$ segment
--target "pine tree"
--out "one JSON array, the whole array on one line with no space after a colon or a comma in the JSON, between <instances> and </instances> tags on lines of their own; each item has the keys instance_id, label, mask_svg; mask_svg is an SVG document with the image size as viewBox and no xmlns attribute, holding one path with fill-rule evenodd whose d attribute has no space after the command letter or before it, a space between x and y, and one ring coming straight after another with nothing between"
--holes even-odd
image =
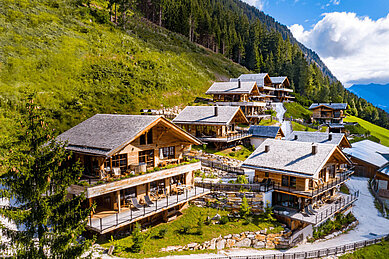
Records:
<instances>
[{"instance_id":1,"label":"pine tree","mask_svg":"<svg viewBox=\"0 0 389 259\"><path fill-rule=\"evenodd\" d=\"M5 171L0 178L0 182L3 188L0 193L0 197L12 199L12 204L5 208L0 208L0 214L15 224L19 230L2 227L4 235L9 238L17 258L75 258L80 256L91 246L92 240L80 241L81 234L84 232L90 210L81 208L84 197L80 196L70 197L67 190L70 185L77 182L82 172L79 164L71 161L71 155L65 148L65 144L56 141L53 136L53 132L45 121L44 113L34 102L31 95L26 104L24 111L23 119L20 123L15 142L9 144L9 155L0 165Z\"/></svg>"}]
</instances>

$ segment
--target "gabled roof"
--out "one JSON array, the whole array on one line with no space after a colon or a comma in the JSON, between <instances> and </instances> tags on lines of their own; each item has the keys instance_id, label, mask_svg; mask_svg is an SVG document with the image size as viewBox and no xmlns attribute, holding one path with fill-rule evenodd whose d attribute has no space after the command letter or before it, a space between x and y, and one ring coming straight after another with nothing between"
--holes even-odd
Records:
<instances>
[{"instance_id":1,"label":"gabled roof","mask_svg":"<svg viewBox=\"0 0 389 259\"><path fill-rule=\"evenodd\" d=\"M144 131L149 129L161 121L170 126L175 130L180 132L188 141L194 144L200 144L201 142L161 116L139 115L97 114L84 121L72 128L66 131L57 137L57 140L62 141L66 141L68 144L67 149L76 152L85 153L100 156L110 156L114 154L122 148L144 133Z\"/></svg>"},{"instance_id":2,"label":"gabled roof","mask_svg":"<svg viewBox=\"0 0 389 259\"><path fill-rule=\"evenodd\" d=\"M281 132L282 137L284 137L284 135L280 127L278 126L265 126L251 125L249 129L249 133L254 137L274 138L277 136L278 132Z\"/></svg>"},{"instance_id":3,"label":"gabled roof","mask_svg":"<svg viewBox=\"0 0 389 259\"><path fill-rule=\"evenodd\" d=\"M257 89L256 82L254 81L240 82L240 87L238 87L238 82L217 82L213 83L211 87L206 91L206 94L250 94L256 87Z\"/></svg>"},{"instance_id":4,"label":"gabled roof","mask_svg":"<svg viewBox=\"0 0 389 259\"><path fill-rule=\"evenodd\" d=\"M389 161L388 163L381 167L378 171L380 173L385 175L389 177Z\"/></svg>"},{"instance_id":5,"label":"gabled roof","mask_svg":"<svg viewBox=\"0 0 389 259\"><path fill-rule=\"evenodd\" d=\"M313 143L304 142L288 141L270 139L266 139L243 163L242 167L288 174L305 177L316 177L317 175L330 158L336 153L338 158L343 160L348 163L351 163L335 144L313 144L317 146L317 153L312 155L312 149ZM265 146L269 146L269 151L265 153Z\"/></svg>"},{"instance_id":6,"label":"gabled roof","mask_svg":"<svg viewBox=\"0 0 389 259\"><path fill-rule=\"evenodd\" d=\"M180 112L177 117L173 119L173 122L179 124L188 124L211 125L227 125L239 114L244 117L244 122L248 123L247 119L244 115L240 108L235 106L188 106ZM215 109L217 109L217 115L215 115Z\"/></svg>"},{"instance_id":7,"label":"gabled roof","mask_svg":"<svg viewBox=\"0 0 389 259\"><path fill-rule=\"evenodd\" d=\"M287 81L289 86L289 82L286 76L280 76L278 77L270 77L271 80L273 84L281 84L285 82L283 81Z\"/></svg>"},{"instance_id":8,"label":"gabled roof","mask_svg":"<svg viewBox=\"0 0 389 259\"><path fill-rule=\"evenodd\" d=\"M347 108L347 103L314 103L308 108L310 109L314 109L320 107L325 107L336 110L346 110Z\"/></svg>"},{"instance_id":9,"label":"gabled roof","mask_svg":"<svg viewBox=\"0 0 389 259\"><path fill-rule=\"evenodd\" d=\"M294 131L286 137L286 140L303 142L318 143L331 144L335 144L342 147L351 147L351 145L345 135L346 134L340 133L332 133L318 132L298 131ZM330 141L330 135L332 136ZM297 135L297 140L296 138Z\"/></svg>"},{"instance_id":10,"label":"gabled roof","mask_svg":"<svg viewBox=\"0 0 389 259\"><path fill-rule=\"evenodd\" d=\"M230 82L237 82L239 78L242 82L249 81L255 81L259 87L266 85L264 84L265 80L269 81L270 84L271 82L271 80L268 74L266 73L260 73L256 74L243 74L241 75L237 78L232 78L231 77Z\"/></svg>"},{"instance_id":11,"label":"gabled roof","mask_svg":"<svg viewBox=\"0 0 389 259\"><path fill-rule=\"evenodd\" d=\"M343 151L353 157L363 161L380 168L389 162L389 147L380 144L369 140L364 140L352 144L352 148L347 148Z\"/></svg>"}]
</instances>

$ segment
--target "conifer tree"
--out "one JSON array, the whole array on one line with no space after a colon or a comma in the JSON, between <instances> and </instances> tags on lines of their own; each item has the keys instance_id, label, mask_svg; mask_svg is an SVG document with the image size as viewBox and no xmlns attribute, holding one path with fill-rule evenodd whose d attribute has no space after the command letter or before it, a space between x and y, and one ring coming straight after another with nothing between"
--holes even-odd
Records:
<instances>
[{"instance_id":1,"label":"conifer tree","mask_svg":"<svg viewBox=\"0 0 389 259\"><path fill-rule=\"evenodd\" d=\"M76 183L83 172L78 162L72 162L71 154L65 149L65 144L56 141L53 135L54 131L46 123L44 114L40 107L34 103L32 96L27 99L23 117L17 130L15 141L8 146L9 154L1 163L1 167L4 171L0 178L0 182L3 188L0 192L0 197L12 199L12 203L8 206L0 209L0 214L16 225L17 230L1 225L3 235L9 239L9 244L2 243L2 246L11 244L16 258L76 258L83 254L91 245L92 240L81 241L80 237L85 230L89 209L80 208L84 198L82 195L72 197L67 190L70 185Z\"/></svg>"}]
</instances>

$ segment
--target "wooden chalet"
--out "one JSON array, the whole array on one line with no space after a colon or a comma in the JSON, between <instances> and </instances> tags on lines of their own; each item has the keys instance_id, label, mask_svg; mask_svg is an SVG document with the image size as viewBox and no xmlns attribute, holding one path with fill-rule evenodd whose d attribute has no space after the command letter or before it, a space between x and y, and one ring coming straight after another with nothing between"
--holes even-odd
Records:
<instances>
[{"instance_id":1,"label":"wooden chalet","mask_svg":"<svg viewBox=\"0 0 389 259\"><path fill-rule=\"evenodd\" d=\"M289 95L294 91L290 88L290 83L287 77L285 76L281 76L279 77L270 77L271 81L272 81L272 85L275 90L274 91L274 95L276 96L274 99L275 102L282 102L289 101L295 98L295 97Z\"/></svg>"},{"instance_id":2,"label":"wooden chalet","mask_svg":"<svg viewBox=\"0 0 389 259\"><path fill-rule=\"evenodd\" d=\"M177 117L173 119L174 123L181 126L182 128L202 141L206 143L211 143L219 149L226 147L234 146L239 143L249 142L250 136L248 132L238 126L239 125L248 125L249 123L242 111L239 107L231 106L188 106L183 110L181 111Z\"/></svg>"},{"instance_id":3,"label":"wooden chalet","mask_svg":"<svg viewBox=\"0 0 389 259\"><path fill-rule=\"evenodd\" d=\"M359 176L366 177L374 179L377 184L377 188L380 195L384 197L389 198L389 147L380 144L369 140L364 140L352 144L352 147L344 150L344 152L350 156L352 161L355 165L355 174Z\"/></svg>"},{"instance_id":4,"label":"wooden chalet","mask_svg":"<svg viewBox=\"0 0 389 259\"><path fill-rule=\"evenodd\" d=\"M190 200L202 195L194 186L194 171L201 169L200 162L187 162L182 153L191 149L191 145L202 144L199 140L161 116L97 114L65 132L59 136L58 140L68 142L67 149L75 154L75 159L80 161L84 167L84 173L79 183L70 187L69 192L74 195L84 192L87 200L86 206L97 205L88 222L88 229L103 234L124 227L129 226L138 221L142 224L147 224L157 221L166 220L169 216L173 215Z\"/></svg>"},{"instance_id":5,"label":"wooden chalet","mask_svg":"<svg viewBox=\"0 0 389 259\"><path fill-rule=\"evenodd\" d=\"M259 90L256 81L249 81L241 82L239 78L239 80L235 82L217 82L213 83L211 87L206 91L206 94L212 95L214 104L220 106L236 106L240 107L243 112L248 119L253 122L258 122L262 118L268 116L264 114L265 106L266 106L265 102L261 100Z\"/></svg>"},{"instance_id":6,"label":"wooden chalet","mask_svg":"<svg viewBox=\"0 0 389 259\"><path fill-rule=\"evenodd\" d=\"M319 132L297 131L293 131L292 133L288 135L285 139L291 141L296 141L314 143L332 144L336 144L340 149L349 148L351 148L351 145L347 138L345 134L341 133L333 133Z\"/></svg>"},{"instance_id":7,"label":"wooden chalet","mask_svg":"<svg viewBox=\"0 0 389 259\"><path fill-rule=\"evenodd\" d=\"M237 78L231 78L230 81L233 82L241 81L242 82L252 81L256 82L257 85L260 93L259 96L256 96L256 99L268 103L273 102L276 97L275 93L275 89L273 86L270 76L266 73L259 73L257 74L243 74L241 75Z\"/></svg>"},{"instance_id":8,"label":"wooden chalet","mask_svg":"<svg viewBox=\"0 0 389 259\"><path fill-rule=\"evenodd\" d=\"M326 124L330 127L330 131L336 133L344 132L343 120L346 116L345 111L347 108L347 103L313 103L308 109L313 111L312 120L321 123Z\"/></svg>"},{"instance_id":9,"label":"wooden chalet","mask_svg":"<svg viewBox=\"0 0 389 259\"><path fill-rule=\"evenodd\" d=\"M256 148L261 144L267 139L281 139L285 137L285 136L280 126L265 126L251 125L249 129L249 132L251 136L250 140L252 145Z\"/></svg>"},{"instance_id":10,"label":"wooden chalet","mask_svg":"<svg viewBox=\"0 0 389 259\"><path fill-rule=\"evenodd\" d=\"M344 154L336 144L327 144L280 140L267 139L245 160L242 167L255 170L254 182L275 186L274 188L272 205L279 218L287 223L292 230L308 225L306 224L318 225L336 213L349 207L355 199L355 196L349 196L338 193L339 186L345 182L354 171L350 170L351 162Z\"/></svg>"}]
</instances>

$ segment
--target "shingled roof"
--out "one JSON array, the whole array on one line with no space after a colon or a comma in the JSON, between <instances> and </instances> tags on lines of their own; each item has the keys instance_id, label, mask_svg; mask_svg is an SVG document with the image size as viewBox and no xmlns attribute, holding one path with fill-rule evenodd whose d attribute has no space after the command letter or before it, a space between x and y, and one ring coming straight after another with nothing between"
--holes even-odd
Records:
<instances>
[{"instance_id":1,"label":"shingled roof","mask_svg":"<svg viewBox=\"0 0 389 259\"><path fill-rule=\"evenodd\" d=\"M343 133L332 133L318 132L298 131L294 131L286 137L286 140L303 142L318 143L331 144L335 144L339 146L341 145L342 139L344 142L344 146L352 147Z\"/></svg>"},{"instance_id":2,"label":"shingled roof","mask_svg":"<svg viewBox=\"0 0 389 259\"><path fill-rule=\"evenodd\" d=\"M254 81L256 82L258 86L264 86L264 81L265 77L269 77L269 81L270 79L270 78L267 73L258 73L256 74L243 74L241 75L237 78L232 78L231 77L230 82L237 82L239 78L242 82L252 81Z\"/></svg>"},{"instance_id":3,"label":"shingled roof","mask_svg":"<svg viewBox=\"0 0 389 259\"><path fill-rule=\"evenodd\" d=\"M352 148L347 148L343 151L351 156L368 163L378 167L382 167L389 162L389 147L380 144L369 140L364 140L352 144Z\"/></svg>"},{"instance_id":4,"label":"shingled roof","mask_svg":"<svg viewBox=\"0 0 389 259\"><path fill-rule=\"evenodd\" d=\"M288 78L285 76L281 76L279 77L270 77L271 80L273 84L281 84Z\"/></svg>"},{"instance_id":5,"label":"shingled roof","mask_svg":"<svg viewBox=\"0 0 389 259\"><path fill-rule=\"evenodd\" d=\"M177 117L173 119L173 122L179 124L199 124L199 125L203 124L224 125L228 125L240 111L248 124L247 120L244 116L242 112L239 107L227 106L188 106L183 110L181 111ZM217 109L217 115L215 115L215 109Z\"/></svg>"},{"instance_id":6,"label":"shingled roof","mask_svg":"<svg viewBox=\"0 0 389 259\"><path fill-rule=\"evenodd\" d=\"M310 109L314 109L318 107L323 106L336 110L346 110L347 108L347 103L314 103L308 108Z\"/></svg>"},{"instance_id":7,"label":"shingled roof","mask_svg":"<svg viewBox=\"0 0 389 259\"><path fill-rule=\"evenodd\" d=\"M331 144L313 144L317 146L317 150L316 154L312 154L312 149L313 143L266 139L244 162L242 166L248 168L275 172L307 177L316 177L324 165L334 152L338 152L344 159L345 161L350 162L337 147L337 145ZM269 151L265 153L265 146L269 146Z\"/></svg>"},{"instance_id":8,"label":"shingled roof","mask_svg":"<svg viewBox=\"0 0 389 259\"><path fill-rule=\"evenodd\" d=\"M120 148L134 140L139 134L143 132L146 128L160 120L162 120L170 124L195 142L201 143L197 139L190 135L161 116L139 115L125 115L103 114L97 114L63 133L57 137L57 140L62 141L66 141L68 144L67 149L76 152L85 153L102 156L110 156Z\"/></svg>"},{"instance_id":9,"label":"shingled roof","mask_svg":"<svg viewBox=\"0 0 389 259\"><path fill-rule=\"evenodd\" d=\"M256 82L254 81L246 81L240 83L240 87L238 87L238 82L217 82L213 83L211 87L206 91L206 94L250 94L256 86Z\"/></svg>"},{"instance_id":10,"label":"shingled roof","mask_svg":"<svg viewBox=\"0 0 389 259\"><path fill-rule=\"evenodd\" d=\"M278 135L276 134L282 129L278 126L265 126L251 125L249 129L249 133L254 137L274 138Z\"/></svg>"}]
</instances>

